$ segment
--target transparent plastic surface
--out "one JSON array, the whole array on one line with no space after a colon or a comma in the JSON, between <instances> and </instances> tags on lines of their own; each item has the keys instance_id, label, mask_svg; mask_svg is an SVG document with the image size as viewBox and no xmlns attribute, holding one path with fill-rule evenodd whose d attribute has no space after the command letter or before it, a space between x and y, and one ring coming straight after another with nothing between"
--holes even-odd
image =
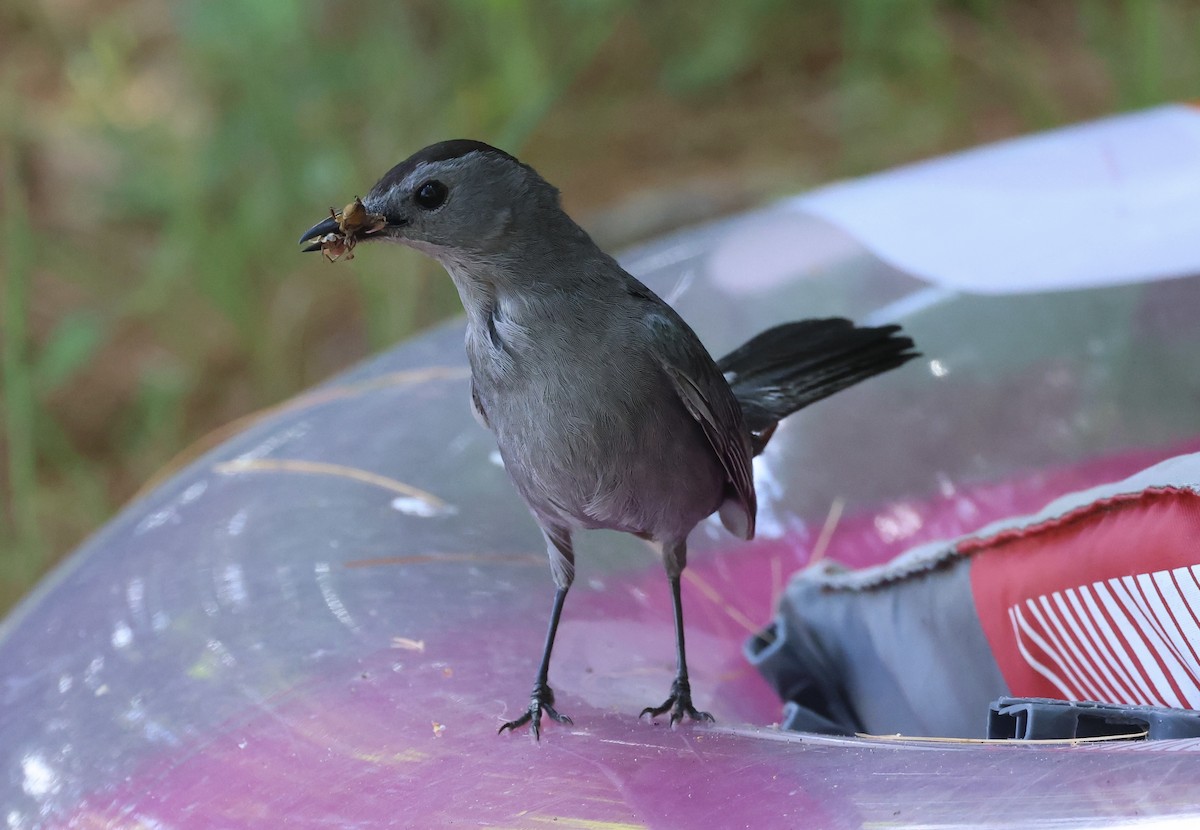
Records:
<instances>
[{"instance_id":1,"label":"transparent plastic surface","mask_svg":"<svg viewBox=\"0 0 1200 830\"><path fill-rule=\"evenodd\" d=\"M994 519L1036 509L1062 492L1115 479L1198 444L1200 278L1047 294L981 298L930 287L881 263L838 230L782 206L678 235L631 253L623 261L676 306L717 354L787 318L839 314L866 322L901 321L927 358L838 395L786 421L756 468L761 507L758 540L740 544L711 521L697 529L683 589L696 705L715 713L716 726L650 724L635 714L666 695L673 673L670 601L662 569L642 542L610 532L580 534L578 577L566 607L551 673L560 708L576 719L573 728L547 724L540 744L495 729L525 705L553 593L540 535L505 477L489 434L472 420L459 322L402 345L276 410L137 500L58 569L0 628L0 800L7 827L301 827L489 825L512 827L767 826L844 827L1112 827L1145 820L1197 821L1198 742L1075 746L939 745L787 735L773 729L781 706L740 653L744 638L769 620L785 578L816 554L858 565L879 562L918 542L966 533Z\"/></svg>"}]
</instances>

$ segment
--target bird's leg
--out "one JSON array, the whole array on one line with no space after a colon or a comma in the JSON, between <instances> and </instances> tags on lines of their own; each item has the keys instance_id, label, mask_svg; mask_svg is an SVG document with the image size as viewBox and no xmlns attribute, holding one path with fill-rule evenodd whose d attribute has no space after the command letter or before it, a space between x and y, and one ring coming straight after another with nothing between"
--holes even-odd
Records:
<instances>
[{"instance_id":1,"label":"bird's leg","mask_svg":"<svg viewBox=\"0 0 1200 830\"><path fill-rule=\"evenodd\" d=\"M525 713L516 719L505 723L500 727L499 732L516 729L528 723L535 739L540 739L540 720L543 713L560 723L571 724L572 720L567 716L560 713L554 708L554 693L548 683L548 673L552 650L561 612L567 593L567 588L560 588L556 592L542 658L532 691L529 706Z\"/></svg>"},{"instance_id":2,"label":"bird's leg","mask_svg":"<svg viewBox=\"0 0 1200 830\"><path fill-rule=\"evenodd\" d=\"M681 594L681 574L686 562L686 541L664 546L664 558L672 593L676 641L677 672L668 698L659 706L645 708L638 717L649 716L653 718L670 711L670 722L672 726L686 717L700 721L714 721L712 715L707 712L697 710L692 702L687 665Z\"/></svg>"},{"instance_id":3,"label":"bird's leg","mask_svg":"<svg viewBox=\"0 0 1200 830\"><path fill-rule=\"evenodd\" d=\"M557 722L565 724L573 724L571 718L558 712L554 707L554 694L548 682L548 675L553 647L562 610L574 574L573 555L569 531L553 529L545 531L549 545L552 571L558 587L555 595L541 661L531 695L529 707L519 718L502 724L498 731L514 730L528 723L535 740L540 739L540 721L543 713Z\"/></svg>"}]
</instances>

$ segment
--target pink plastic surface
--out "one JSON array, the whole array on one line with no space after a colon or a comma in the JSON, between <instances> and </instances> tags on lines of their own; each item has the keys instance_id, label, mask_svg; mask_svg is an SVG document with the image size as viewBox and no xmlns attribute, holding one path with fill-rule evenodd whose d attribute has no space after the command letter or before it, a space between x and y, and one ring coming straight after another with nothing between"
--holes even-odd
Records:
<instances>
[{"instance_id":1,"label":"pink plastic surface","mask_svg":"<svg viewBox=\"0 0 1200 830\"><path fill-rule=\"evenodd\" d=\"M928 359L847 392L787 422L756 467L761 507L759 541L739 545L712 523L697 529L684 588L693 689L718 724L670 727L636 720L638 710L665 697L673 671L670 605L662 569L638 540L603 532L580 537L578 579L567 604L550 678L575 727L545 726L542 742L494 731L528 699L552 593L540 536L495 461L491 437L471 420L458 325L403 346L276 412L139 500L90 541L0 627L0 814L10 827L250 828L492 826L541 828L708 827L1111 827L1149 818L1200 822L1200 747L1194 742L1056 747L909 744L779 733L779 703L741 656L743 640L769 618L787 576L818 552L858 566L882 561L921 541L957 535L1004 516L1033 510L1066 491L1119 478L1196 443L1198 279L1039 297L919 299L925 287L850 248L837 266L743 289L715 264L714 249L758 221L753 216L669 240L630 257L631 267L673 300L716 351L786 318L837 313L875 322L899 314Z\"/></svg>"}]
</instances>

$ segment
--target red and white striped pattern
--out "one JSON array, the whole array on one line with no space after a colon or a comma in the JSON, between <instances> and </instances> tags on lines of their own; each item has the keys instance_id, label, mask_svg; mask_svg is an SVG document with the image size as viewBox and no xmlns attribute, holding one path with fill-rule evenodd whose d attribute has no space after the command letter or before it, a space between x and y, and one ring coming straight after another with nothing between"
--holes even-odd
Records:
<instances>
[{"instance_id":1,"label":"red and white striped pattern","mask_svg":"<svg viewBox=\"0 0 1200 830\"><path fill-rule=\"evenodd\" d=\"M1200 565L1106 580L1035 597L1010 606L1007 610L1018 649L1026 663L1059 691L1061 698L1200 709Z\"/></svg>"}]
</instances>

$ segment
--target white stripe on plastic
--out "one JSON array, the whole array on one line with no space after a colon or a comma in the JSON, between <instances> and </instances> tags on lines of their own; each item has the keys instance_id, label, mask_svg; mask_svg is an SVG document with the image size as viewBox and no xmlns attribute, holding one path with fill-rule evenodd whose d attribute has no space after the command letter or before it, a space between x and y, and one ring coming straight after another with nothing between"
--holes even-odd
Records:
<instances>
[{"instance_id":1,"label":"white stripe on plastic","mask_svg":"<svg viewBox=\"0 0 1200 830\"><path fill-rule=\"evenodd\" d=\"M1099 630L1091 612L1083 606L1079 590L1071 589L1065 592L1071 605L1072 619L1082 624L1087 633L1089 648L1089 652L1110 683L1113 693L1111 700L1129 700L1143 704L1148 704L1149 698L1145 697L1130 677L1121 661L1108 646L1108 641Z\"/></svg>"},{"instance_id":2,"label":"white stripe on plastic","mask_svg":"<svg viewBox=\"0 0 1200 830\"><path fill-rule=\"evenodd\" d=\"M1184 105L1168 105L999 143L854 180L832 184L787 201L787 205L836 225L893 266L942 288L992 294L1084 288L1194 274L1200 269L1200 109Z\"/></svg>"},{"instance_id":3,"label":"white stripe on plastic","mask_svg":"<svg viewBox=\"0 0 1200 830\"><path fill-rule=\"evenodd\" d=\"M1091 641L1075 619L1075 615L1064 600L1060 590L1051 595L1055 607L1054 624L1059 626L1063 637L1090 679L1089 685L1098 700L1111 700L1117 697L1116 686L1104 681L1100 673L1104 673L1107 679L1112 680L1103 661L1098 660ZM1085 657L1076 643L1082 644L1087 652ZM1070 628L1070 632L1062 630L1062 623ZM1067 591L1068 595L1074 591ZM1041 600L1045 603L1045 597Z\"/></svg>"},{"instance_id":4,"label":"white stripe on plastic","mask_svg":"<svg viewBox=\"0 0 1200 830\"><path fill-rule=\"evenodd\" d=\"M1196 708L1200 703L1200 690L1194 682L1195 674L1194 666L1190 666L1187 656L1188 648L1186 642L1182 642L1172 614L1160 600L1152 574L1141 574L1136 577L1127 577L1122 581L1134 596L1143 612L1148 618L1148 628L1159 638L1162 645L1160 652L1160 662L1165 662L1167 670L1187 702L1188 708Z\"/></svg>"},{"instance_id":5,"label":"white stripe on plastic","mask_svg":"<svg viewBox=\"0 0 1200 830\"><path fill-rule=\"evenodd\" d=\"M1029 667L1049 681L1067 700L1096 699L1110 702L1200 708L1200 613L1192 609L1200 608L1200 566L1114 578L1031 598L1010 606L1008 613L1018 651Z\"/></svg>"},{"instance_id":6,"label":"white stripe on plastic","mask_svg":"<svg viewBox=\"0 0 1200 830\"><path fill-rule=\"evenodd\" d=\"M1018 607L1014 605L1009 610L1010 621L1014 630L1014 635L1017 646L1026 663L1045 678L1058 689L1063 699L1070 700L1079 699L1052 670L1033 657L1026 647L1022 635L1022 631L1028 632L1028 625L1023 618Z\"/></svg>"},{"instance_id":7,"label":"white stripe on plastic","mask_svg":"<svg viewBox=\"0 0 1200 830\"><path fill-rule=\"evenodd\" d=\"M1132 651L1138 665L1138 670L1149 684L1153 693L1152 699L1155 705L1181 707L1183 703L1176 694L1157 659L1157 653L1135 620L1136 608L1127 590L1118 579L1094 585L1103 605Z\"/></svg>"},{"instance_id":8,"label":"white stripe on plastic","mask_svg":"<svg viewBox=\"0 0 1200 830\"><path fill-rule=\"evenodd\" d=\"M1146 705L1154 705L1158 703L1146 679L1138 667L1136 658L1128 652L1118 635L1113 629L1101 608L1098 589L1099 585L1093 586L1082 586L1078 589L1089 609L1095 622L1103 633L1110 652L1116 657L1127 680L1138 689L1140 699L1136 702Z\"/></svg>"},{"instance_id":9,"label":"white stripe on plastic","mask_svg":"<svg viewBox=\"0 0 1200 830\"><path fill-rule=\"evenodd\" d=\"M1087 680L1081 668L1073 658L1057 635L1052 624L1056 622L1054 613L1044 595L1034 600L1027 600L1026 603L1043 636L1051 644L1047 654L1053 655L1055 661L1061 666L1075 688L1087 699L1094 699L1099 692ZM1043 606L1046 613L1042 614Z\"/></svg>"},{"instance_id":10,"label":"white stripe on plastic","mask_svg":"<svg viewBox=\"0 0 1200 830\"><path fill-rule=\"evenodd\" d=\"M1162 570L1148 576L1156 587L1161 601L1165 604L1172 623L1172 641L1175 646L1177 655L1193 677L1200 677L1200 654L1197 650L1200 646L1200 631L1193 613L1188 607L1173 574Z\"/></svg>"}]
</instances>

